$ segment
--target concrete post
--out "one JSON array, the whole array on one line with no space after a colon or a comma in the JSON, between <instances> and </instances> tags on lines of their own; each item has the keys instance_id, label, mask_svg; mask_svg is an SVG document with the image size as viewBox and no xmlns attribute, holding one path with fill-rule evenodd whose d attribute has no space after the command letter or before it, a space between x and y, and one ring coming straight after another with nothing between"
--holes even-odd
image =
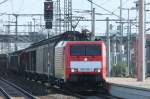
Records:
<instances>
[{"instance_id":1,"label":"concrete post","mask_svg":"<svg viewBox=\"0 0 150 99\"><path fill-rule=\"evenodd\" d=\"M110 78L111 74L111 70L110 57L110 39L109 26L109 18L107 16L106 20L107 20L106 26L107 40L107 67L108 69L107 73Z\"/></svg>"},{"instance_id":2,"label":"concrete post","mask_svg":"<svg viewBox=\"0 0 150 99\"><path fill-rule=\"evenodd\" d=\"M139 40L138 45L138 50L139 48L138 53L137 68L138 69L137 74L137 80L140 81L144 81L145 79L145 33L144 28L145 30L144 17L145 19L144 14L145 16L144 11L144 0L139 0L139 29L138 42Z\"/></svg>"},{"instance_id":3,"label":"concrete post","mask_svg":"<svg viewBox=\"0 0 150 99\"><path fill-rule=\"evenodd\" d=\"M127 64L128 68L127 71L127 75L129 75L130 67L130 26L129 13L129 8L128 10L128 26L127 39Z\"/></svg>"},{"instance_id":4,"label":"concrete post","mask_svg":"<svg viewBox=\"0 0 150 99\"><path fill-rule=\"evenodd\" d=\"M92 13L92 36L91 40L95 40L95 8L93 8Z\"/></svg>"}]
</instances>

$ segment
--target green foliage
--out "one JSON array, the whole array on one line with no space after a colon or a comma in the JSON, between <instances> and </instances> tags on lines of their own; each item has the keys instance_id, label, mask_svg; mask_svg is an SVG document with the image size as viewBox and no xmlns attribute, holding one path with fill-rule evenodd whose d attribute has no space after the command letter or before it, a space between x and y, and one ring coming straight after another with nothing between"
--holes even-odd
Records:
<instances>
[{"instance_id":1,"label":"green foliage","mask_svg":"<svg viewBox=\"0 0 150 99\"><path fill-rule=\"evenodd\" d=\"M126 75L126 73L127 69L126 71L127 65L128 64L123 63L119 63L115 65L112 65L111 74L111 76L116 77L125 77Z\"/></svg>"},{"instance_id":2,"label":"green foliage","mask_svg":"<svg viewBox=\"0 0 150 99\"><path fill-rule=\"evenodd\" d=\"M135 64L132 63L130 66L130 77L134 77L132 78L136 77L136 70L135 72L136 69Z\"/></svg>"}]
</instances>

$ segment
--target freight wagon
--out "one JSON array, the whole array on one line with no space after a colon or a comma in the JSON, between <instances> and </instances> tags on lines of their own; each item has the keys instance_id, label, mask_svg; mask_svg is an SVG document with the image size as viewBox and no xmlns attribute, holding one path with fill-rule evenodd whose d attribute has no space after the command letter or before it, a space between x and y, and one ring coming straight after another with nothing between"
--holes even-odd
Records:
<instances>
[{"instance_id":1,"label":"freight wagon","mask_svg":"<svg viewBox=\"0 0 150 99\"><path fill-rule=\"evenodd\" d=\"M0 54L0 72L1 70L0 74L4 74L6 71L8 64L8 59L7 54Z\"/></svg>"}]
</instances>

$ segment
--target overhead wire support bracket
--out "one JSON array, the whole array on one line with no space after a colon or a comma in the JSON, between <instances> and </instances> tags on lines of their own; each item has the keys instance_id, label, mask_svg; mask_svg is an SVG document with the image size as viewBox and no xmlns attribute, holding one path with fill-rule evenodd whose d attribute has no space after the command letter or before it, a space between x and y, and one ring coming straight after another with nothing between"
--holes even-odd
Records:
<instances>
[{"instance_id":1,"label":"overhead wire support bracket","mask_svg":"<svg viewBox=\"0 0 150 99\"><path fill-rule=\"evenodd\" d=\"M116 16L116 17L120 18L120 16L116 14L115 13L110 11L99 5L90 0L86 0L88 1L100 8L111 14ZM124 19L123 17L122 19Z\"/></svg>"}]
</instances>

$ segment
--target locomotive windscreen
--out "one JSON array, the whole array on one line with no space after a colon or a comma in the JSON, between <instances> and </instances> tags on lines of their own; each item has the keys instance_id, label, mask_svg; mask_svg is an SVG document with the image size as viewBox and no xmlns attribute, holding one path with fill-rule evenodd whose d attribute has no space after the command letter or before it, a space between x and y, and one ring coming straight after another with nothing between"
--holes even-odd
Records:
<instances>
[{"instance_id":1,"label":"locomotive windscreen","mask_svg":"<svg viewBox=\"0 0 150 99\"><path fill-rule=\"evenodd\" d=\"M75 44L71 46L70 50L70 54L73 56L100 56L101 54L101 50L100 45L97 44L89 45L84 44L80 45Z\"/></svg>"}]
</instances>

